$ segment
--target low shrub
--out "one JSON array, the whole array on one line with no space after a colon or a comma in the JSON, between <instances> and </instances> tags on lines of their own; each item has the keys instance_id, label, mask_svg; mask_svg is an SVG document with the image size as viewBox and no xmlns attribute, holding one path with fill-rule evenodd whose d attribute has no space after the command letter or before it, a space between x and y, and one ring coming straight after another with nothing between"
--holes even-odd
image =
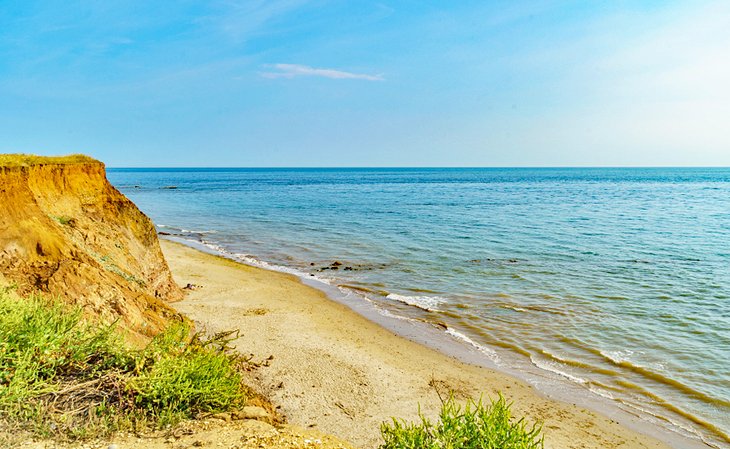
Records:
<instances>
[{"instance_id":1,"label":"low shrub","mask_svg":"<svg viewBox=\"0 0 730 449\"><path fill-rule=\"evenodd\" d=\"M184 343L188 330L187 326L178 325L171 328L152 343L142 355L153 361L131 384L136 392L135 404L151 415L157 415L161 424L167 424L186 418L192 417L194 413L228 410L243 404L242 378L236 367L236 358L221 349L216 350L210 345L196 337L191 343Z\"/></svg>"},{"instance_id":2,"label":"low shrub","mask_svg":"<svg viewBox=\"0 0 730 449\"><path fill-rule=\"evenodd\" d=\"M485 405L481 399L477 402L469 400L464 407L459 406L452 396L442 404L438 423L433 424L419 412L421 423L408 423L394 418L392 423L382 423L381 432L384 442L380 449L537 449L543 447L543 439L540 426L534 425L529 428L522 418L515 420L511 415L510 406L501 395L496 399Z\"/></svg>"}]
</instances>

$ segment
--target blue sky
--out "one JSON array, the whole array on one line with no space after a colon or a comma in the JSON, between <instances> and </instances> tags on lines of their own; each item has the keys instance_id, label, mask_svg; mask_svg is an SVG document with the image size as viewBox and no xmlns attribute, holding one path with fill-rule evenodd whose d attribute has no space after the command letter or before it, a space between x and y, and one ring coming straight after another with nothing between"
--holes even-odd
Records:
<instances>
[{"instance_id":1,"label":"blue sky","mask_svg":"<svg viewBox=\"0 0 730 449\"><path fill-rule=\"evenodd\" d=\"M28 152L42 154L88 153L114 166L579 166L730 165L730 1L376 1L278 0L260 1L0 0L0 152Z\"/></svg>"}]
</instances>

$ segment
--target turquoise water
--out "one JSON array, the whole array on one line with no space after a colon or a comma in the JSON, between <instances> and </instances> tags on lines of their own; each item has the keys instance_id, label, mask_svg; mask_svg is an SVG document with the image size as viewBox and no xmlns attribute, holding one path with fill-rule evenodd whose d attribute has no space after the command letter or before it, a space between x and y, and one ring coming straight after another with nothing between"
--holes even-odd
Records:
<instances>
[{"instance_id":1,"label":"turquoise water","mask_svg":"<svg viewBox=\"0 0 730 449\"><path fill-rule=\"evenodd\" d=\"M248 262L279 265L359 292L387 313L445 323L453 337L478 346L498 364L507 365L518 358L612 401L647 420L702 439L720 448L729 446L730 423L730 169L634 169L109 169L108 178L160 226L160 230L198 241Z\"/></svg>"}]
</instances>

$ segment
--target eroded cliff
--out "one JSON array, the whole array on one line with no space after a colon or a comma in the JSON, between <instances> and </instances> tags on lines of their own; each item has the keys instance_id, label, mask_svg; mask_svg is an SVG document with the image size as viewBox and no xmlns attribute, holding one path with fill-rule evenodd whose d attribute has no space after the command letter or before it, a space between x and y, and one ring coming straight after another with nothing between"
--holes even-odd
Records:
<instances>
[{"instance_id":1,"label":"eroded cliff","mask_svg":"<svg viewBox=\"0 0 730 449\"><path fill-rule=\"evenodd\" d=\"M119 319L122 327L142 336L155 335L176 312L164 303L180 299L183 293L173 280L162 254L153 224L136 206L107 181L104 163L84 156L50 158L20 155L0 155L0 276L17 285L21 294L38 291L55 295L70 303L82 306L87 313L106 322Z\"/></svg>"}]
</instances>

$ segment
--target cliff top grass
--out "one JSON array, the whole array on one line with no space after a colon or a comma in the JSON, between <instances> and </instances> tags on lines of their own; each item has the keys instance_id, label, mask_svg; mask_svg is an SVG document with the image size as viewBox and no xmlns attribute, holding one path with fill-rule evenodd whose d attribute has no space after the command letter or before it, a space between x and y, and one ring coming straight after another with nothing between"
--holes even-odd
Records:
<instances>
[{"instance_id":1,"label":"cliff top grass","mask_svg":"<svg viewBox=\"0 0 730 449\"><path fill-rule=\"evenodd\" d=\"M0 154L0 167L17 167L52 164L70 164L93 163L100 163L99 161L83 154L75 154L63 156L40 156L28 154Z\"/></svg>"}]
</instances>

